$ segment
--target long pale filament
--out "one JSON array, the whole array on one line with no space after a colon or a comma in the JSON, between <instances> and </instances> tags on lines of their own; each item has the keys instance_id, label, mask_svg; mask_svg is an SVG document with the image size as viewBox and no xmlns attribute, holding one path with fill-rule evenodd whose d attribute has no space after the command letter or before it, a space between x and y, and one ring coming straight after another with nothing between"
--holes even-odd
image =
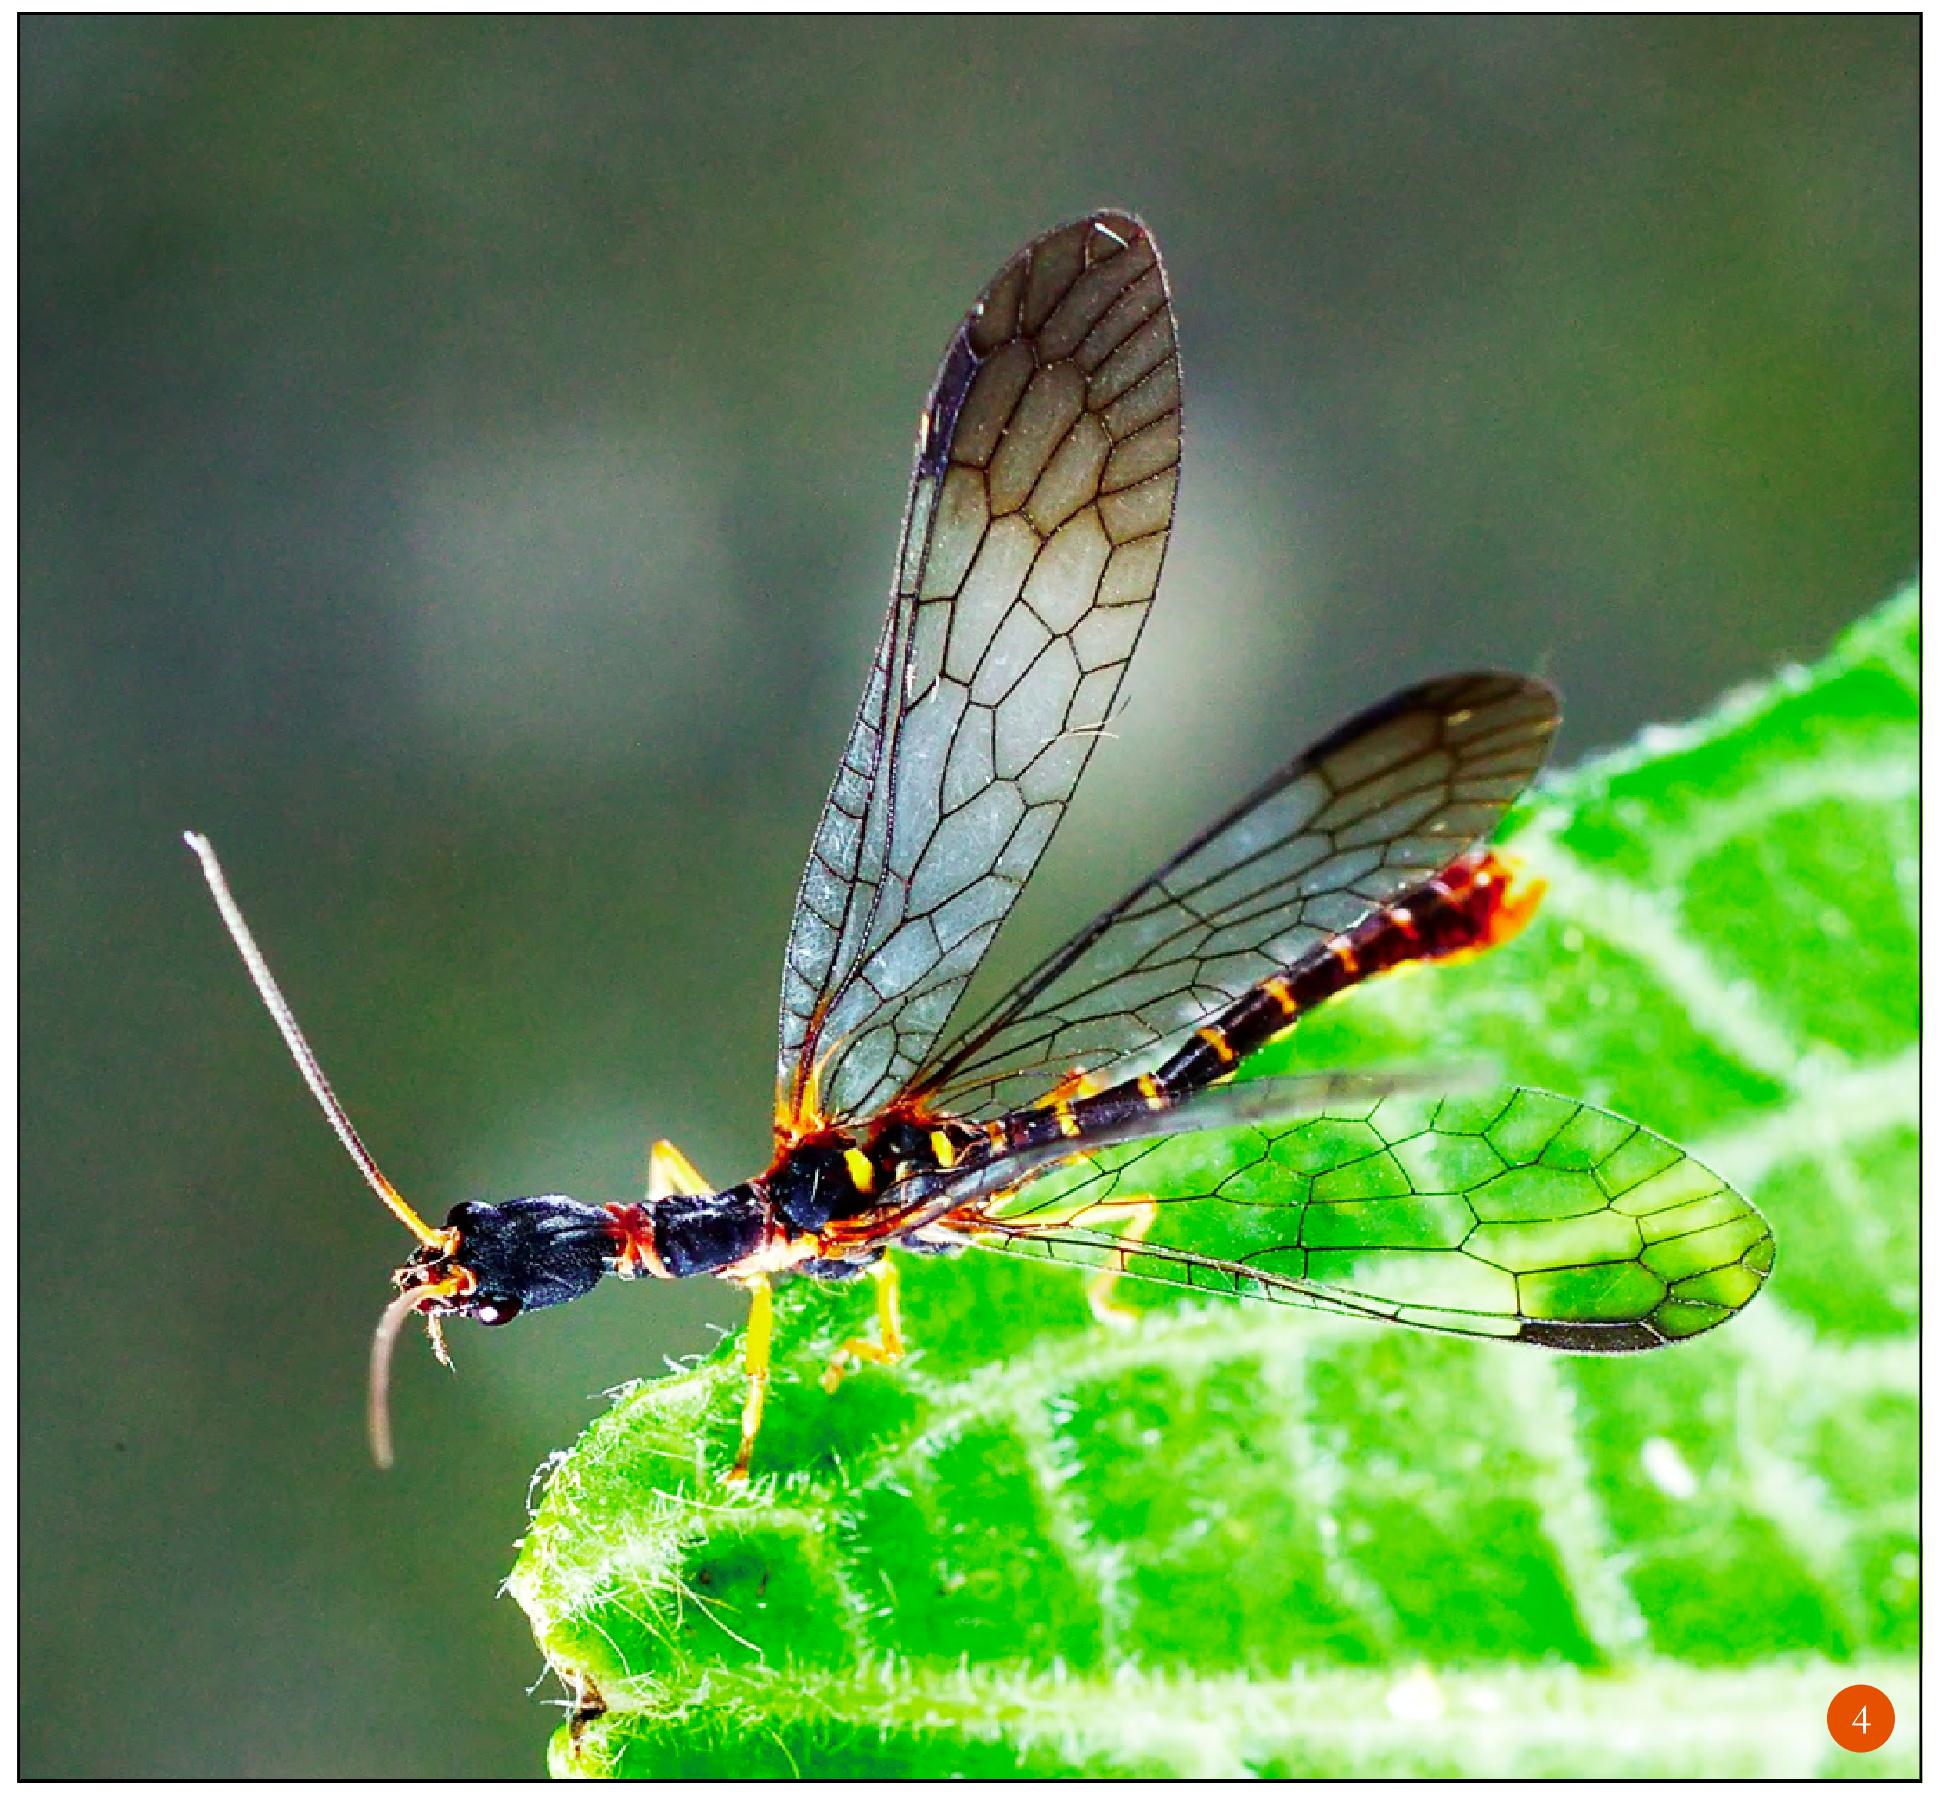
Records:
<instances>
[{"instance_id":1,"label":"long pale filament","mask_svg":"<svg viewBox=\"0 0 1944 1800\"><path fill-rule=\"evenodd\" d=\"M378 1468L390 1470L395 1460L389 1414L388 1394L394 1346L405 1321L421 1307L460 1292L463 1283L456 1279L405 1289L387 1305L376 1328L371 1349L368 1392L367 1424L371 1451ZM426 1322L438 1361L450 1367L440 1332L437 1312L427 1311Z\"/></svg>"},{"instance_id":2,"label":"long pale filament","mask_svg":"<svg viewBox=\"0 0 1944 1800\"><path fill-rule=\"evenodd\" d=\"M367 1417L369 1439L373 1458L379 1468L390 1469L394 1462L394 1449L389 1417L388 1394L393 1349L400 1330L417 1307L419 1295L408 1289L394 1298L386 1307L375 1331L371 1349Z\"/></svg>"},{"instance_id":3,"label":"long pale filament","mask_svg":"<svg viewBox=\"0 0 1944 1800\"><path fill-rule=\"evenodd\" d=\"M184 840L197 856L218 909L262 999L278 1027L304 1079L352 1159L383 1203L425 1246L449 1251L451 1234L429 1227L388 1181L357 1134L300 1029L232 895L210 842L194 831L184 833Z\"/></svg>"}]
</instances>

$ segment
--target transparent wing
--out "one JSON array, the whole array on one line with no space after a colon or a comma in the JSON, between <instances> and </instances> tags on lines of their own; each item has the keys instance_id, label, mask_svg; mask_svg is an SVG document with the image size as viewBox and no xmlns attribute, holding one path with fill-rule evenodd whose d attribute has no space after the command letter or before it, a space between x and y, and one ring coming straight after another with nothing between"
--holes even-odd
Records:
<instances>
[{"instance_id":1,"label":"transparent wing","mask_svg":"<svg viewBox=\"0 0 1944 1800\"><path fill-rule=\"evenodd\" d=\"M1543 764L1559 720L1557 696L1542 682L1506 674L1478 673L1436 679L1404 690L1353 719L1298 757L1026 977L928 1063L912 1084L943 1108L979 1118L1013 1110L1046 1091L1050 1078L1083 1070L1115 1079L1134 1070L1149 1050L1189 1029L1310 949L1431 878L1494 829Z\"/></svg>"},{"instance_id":2,"label":"transparent wing","mask_svg":"<svg viewBox=\"0 0 1944 1800\"><path fill-rule=\"evenodd\" d=\"M1013 1192L953 1210L939 1225L995 1249L1122 1272L1139 1280L1345 1313L1423 1328L1585 1351L1641 1351L1692 1336L1726 1320L1756 1295L1773 1262L1773 1237L1760 1214L1718 1176L1646 1128L1587 1104L1531 1089L1499 1089L1439 1101L1403 1095L1332 1106L1327 1115L1288 1124L1189 1134L1085 1156Z\"/></svg>"},{"instance_id":3,"label":"transparent wing","mask_svg":"<svg viewBox=\"0 0 1944 1800\"><path fill-rule=\"evenodd\" d=\"M854 728L813 841L786 955L780 1014L778 1133L786 1138L819 1121L866 1115L890 1101L925 1054L1053 833L1113 703L1155 588L1173 507L1179 451L1179 372L1164 273L1146 229L1127 216L1103 212L1029 243L996 277L954 336L923 414L893 599Z\"/></svg>"}]
</instances>

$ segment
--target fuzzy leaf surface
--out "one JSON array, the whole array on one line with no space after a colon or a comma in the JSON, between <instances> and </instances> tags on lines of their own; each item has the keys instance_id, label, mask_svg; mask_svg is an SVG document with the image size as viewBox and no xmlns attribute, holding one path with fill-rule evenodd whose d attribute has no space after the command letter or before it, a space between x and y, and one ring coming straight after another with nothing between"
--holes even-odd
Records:
<instances>
[{"instance_id":1,"label":"fuzzy leaf surface","mask_svg":"<svg viewBox=\"0 0 1944 1800\"><path fill-rule=\"evenodd\" d=\"M1551 889L1533 927L1487 958L1386 976L1329 1005L1247 1070L1494 1063L1503 1077L1612 1108L1691 1151L1761 1207L1778 1245L1774 1278L1743 1314L1687 1344L1641 1357L1563 1357L1182 1292L1148 1296L1128 1330L1094 1321L1079 1271L980 1254L904 1261L910 1359L819 1386L834 1346L870 1326L869 1283L779 1291L776 1375L750 1489L724 1487L742 1398L739 1346L626 1394L552 1470L510 1583L554 1669L601 1710L555 1734L555 1772L665 1777L1042 1775L1791 1776L1913 1773L1917 1746L1917 594L1912 588L1853 629L1830 655L1544 787L1507 837ZM1899 1710L1892 1743L1867 1758L1838 1749L1822 1722L1829 1696L1854 1680L1884 1687Z\"/></svg>"}]
</instances>

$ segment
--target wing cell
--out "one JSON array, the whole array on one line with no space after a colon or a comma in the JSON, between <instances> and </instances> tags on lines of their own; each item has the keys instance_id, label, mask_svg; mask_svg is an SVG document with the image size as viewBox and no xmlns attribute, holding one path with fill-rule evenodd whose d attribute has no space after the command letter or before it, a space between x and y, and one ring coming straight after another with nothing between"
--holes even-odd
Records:
<instances>
[{"instance_id":1,"label":"wing cell","mask_svg":"<svg viewBox=\"0 0 1944 1800\"><path fill-rule=\"evenodd\" d=\"M1053 833L1114 701L1156 584L1172 512L1179 450L1179 383L1173 323L1162 266L1145 229L1126 215L1101 213L1035 240L1001 270L954 336L923 414L894 594L862 704L813 842L786 956L779 1025L778 1133L785 1141L816 1125L867 1116L897 1096L925 1055Z\"/></svg>"}]
</instances>

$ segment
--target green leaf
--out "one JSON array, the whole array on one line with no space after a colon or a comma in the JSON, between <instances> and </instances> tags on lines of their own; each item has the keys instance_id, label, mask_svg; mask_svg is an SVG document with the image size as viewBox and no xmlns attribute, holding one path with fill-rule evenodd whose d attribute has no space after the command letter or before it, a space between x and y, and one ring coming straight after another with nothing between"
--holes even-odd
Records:
<instances>
[{"instance_id":1,"label":"green leaf","mask_svg":"<svg viewBox=\"0 0 1944 1800\"><path fill-rule=\"evenodd\" d=\"M776 1377L748 1491L723 1486L743 1397L738 1348L626 1395L553 1470L510 1583L551 1663L588 1704L552 1743L555 1771L659 1776L1127 1774L1548 1775L1911 1774L1917 1750L1916 590L1855 628L1828 658L1548 786L1515 825L1510 844L1552 887L1534 926L1490 957L1384 977L1330 1005L1248 1070L1496 1063L1506 1080L1587 1098L1686 1146L1760 1205L1776 1236L1775 1276L1740 1317L1684 1346L1641 1357L1564 1357L1384 1328L1330 1315L1169 1293L1119 1331L1093 1319L1082 1272L989 1255L903 1260L911 1357L823 1390L818 1378L841 1340L869 1330L870 1286L796 1283L778 1293ZM1822 1720L1835 1689L1865 1679L1887 1690L1900 1714L1891 1744L1866 1758L1836 1748Z\"/></svg>"}]
</instances>

